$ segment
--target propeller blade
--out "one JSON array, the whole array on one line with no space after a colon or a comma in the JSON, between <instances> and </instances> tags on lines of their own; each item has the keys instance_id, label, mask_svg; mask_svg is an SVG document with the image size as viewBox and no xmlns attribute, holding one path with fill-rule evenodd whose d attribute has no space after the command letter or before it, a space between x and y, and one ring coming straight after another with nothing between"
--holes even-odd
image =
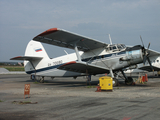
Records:
<instances>
[{"instance_id":1,"label":"propeller blade","mask_svg":"<svg viewBox=\"0 0 160 120\"><path fill-rule=\"evenodd\" d=\"M144 56L143 59L143 65L145 65L147 57L148 56Z\"/></svg>"},{"instance_id":2,"label":"propeller blade","mask_svg":"<svg viewBox=\"0 0 160 120\"><path fill-rule=\"evenodd\" d=\"M150 43L148 44L148 48L146 49L145 49L143 41L141 36L140 34L140 38L143 46L142 48L143 56L143 65L145 65L146 60L146 58L154 74L154 70L150 60L148 56L149 56L149 51L148 53L149 46L150 48Z\"/></svg>"},{"instance_id":3,"label":"propeller blade","mask_svg":"<svg viewBox=\"0 0 160 120\"><path fill-rule=\"evenodd\" d=\"M140 38L143 46L144 47L143 41L141 36L140 34Z\"/></svg>"},{"instance_id":4,"label":"propeller blade","mask_svg":"<svg viewBox=\"0 0 160 120\"><path fill-rule=\"evenodd\" d=\"M154 72L154 70L150 60L148 56L147 59L153 72Z\"/></svg>"},{"instance_id":5,"label":"propeller blade","mask_svg":"<svg viewBox=\"0 0 160 120\"><path fill-rule=\"evenodd\" d=\"M149 42L147 50L148 48L149 50L150 44Z\"/></svg>"}]
</instances>

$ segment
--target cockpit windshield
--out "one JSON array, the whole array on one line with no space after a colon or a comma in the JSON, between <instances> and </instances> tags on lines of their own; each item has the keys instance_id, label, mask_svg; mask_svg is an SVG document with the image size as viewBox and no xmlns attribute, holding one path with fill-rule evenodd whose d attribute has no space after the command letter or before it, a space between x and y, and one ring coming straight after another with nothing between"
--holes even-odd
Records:
<instances>
[{"instance_id":1,"label":"cockpit windshield","mask_svg":"<svg viewBox=\"0 0 160 120\"><path fill-rule=\"evenodd\" d=\"M124 44L112 44L114 45L110 45L106 47L107 52L108 51L112 51L112 52L124 50L126 47Z\"/></svg>"}]
</instances>

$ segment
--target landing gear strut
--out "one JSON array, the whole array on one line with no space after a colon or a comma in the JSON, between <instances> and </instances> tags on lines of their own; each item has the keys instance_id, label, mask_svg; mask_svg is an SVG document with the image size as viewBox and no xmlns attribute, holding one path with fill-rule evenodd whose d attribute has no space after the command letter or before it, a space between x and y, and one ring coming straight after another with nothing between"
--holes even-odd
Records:
<instances>
[{"instance_id":1,"label":"landing gear strut","mask_svg":"<svg viewBox=\"0 0 160 120\"><path fill-rule=\"evenodd\" d=\"M89 82L89 85L91 85L91 75L86 76L87 79L86 84L87 86Z\"/></svg>"},{"instance_id":2,"label":"landing gear strut","mask_svg":"<svg viewBox=\"0 0 160 120\"><path fill-rule=\"evenodd\" d=\"M114 77L112 69L110 69L110 73L112 78L113 78L113 87L118 86L118 80Z\"/></svg>"},{"instance_id":3,"label":"landing gear strut","mask_svg":"<svg viewBox=\"0 0 160 120\"><path fill-rule=\"evenodd\" d=\"M40 83L44 83L44 77L43 75L40 79Z\"/></svg>"},{"instance_id":4,"label":"landing gear strut","mask_svg":"<svg viewBox=\"0 0 160 120\"><path fill-rule=\"evenodd\" d=\"M123 71L122 69L121 72L123 75L125 79L125 84L128 85L132 85L133 83L133 78L131 77L127 77Z\"/></svg>"}]
</instances>

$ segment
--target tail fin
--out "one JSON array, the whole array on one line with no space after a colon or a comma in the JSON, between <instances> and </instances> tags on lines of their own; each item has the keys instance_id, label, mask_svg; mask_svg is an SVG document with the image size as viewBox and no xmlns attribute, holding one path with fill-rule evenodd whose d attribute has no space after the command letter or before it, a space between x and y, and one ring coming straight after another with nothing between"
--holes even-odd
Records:
<instances>
[{"instance_id":1,"label":"tail fin","mask_svg":"<svg viewBox=\"0 0 160 120\"><path fill-rule=\"evenodd\" d=\"M29 60L30 61L24 61L25 70L28 74L35 73L35 70L40 69L46 67L47 67L47 61L50 60L50 59L47 54L44 48L40 42L35 41L31 40L28 44L26 48L25 55L26 56L30 57L28 58L34 58ZM42 58L40 59L34 59L36 58Z\"/></svg>"},{"instance_id":2,"label":"tail fin","mask_svg":"<svg viewBox=\"0 0 160 120\"><path fill-rule=\"evenodd\" d=\"M28 44L26 48L25 55L26 56L41 57L43 57L45 59L49 59L49 58L44 48L40 42L35 41L31 40Z\"/></svg>"}]
</instances>

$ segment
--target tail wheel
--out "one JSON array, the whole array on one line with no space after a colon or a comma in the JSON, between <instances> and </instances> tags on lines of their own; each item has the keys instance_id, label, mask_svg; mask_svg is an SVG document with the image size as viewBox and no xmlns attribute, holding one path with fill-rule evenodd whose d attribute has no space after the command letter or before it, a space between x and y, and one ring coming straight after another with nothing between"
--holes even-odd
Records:
<instances>
[{"instance_id":1,"label":"tail wheel","mask_svg":"<svg viewBox=\"0 0 160 120\"><path fill-rule=\"evenodd\" d=\"M114 78L113 81L113 87L119 86L118 85L118 80Z\"/></svg>"},{"instance_id":2,"label":"tail wheel","mask_svg":"<svg viewBox=\"0 0 160 120\"><path fill-rule=\"evenodd\" d=\"M40 79L40 83L44 83L44 77L41 77Z\"/></svg>"},{"instance_id":3,"label":"tail wheel","mask_svg":"<svg viewBox=\"0 0 160 120\"><path fill-rule=\"evenodd\" d=\"M125 79L125 84L128 85L132 85L133 83L133 78L132 77L128 77L126 81Z\"/></svg>"},{"instance_id":4,"label":"tail wheel","mask_svg":"<svg viewBox=\"0 0 160 120\"><path fill-rule=\"evenodd\" d=\"M35 75L31 75L30 79L31 77L31 80L36 80L36 79Z\"/></svg>"}]
</instances>

